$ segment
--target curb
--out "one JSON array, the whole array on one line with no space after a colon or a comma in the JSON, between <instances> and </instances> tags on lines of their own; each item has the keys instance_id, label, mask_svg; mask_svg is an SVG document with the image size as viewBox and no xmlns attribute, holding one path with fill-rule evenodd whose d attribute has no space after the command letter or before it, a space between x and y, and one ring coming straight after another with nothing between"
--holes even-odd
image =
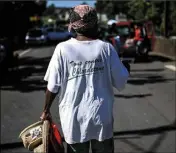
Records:
<instances>
[{"instance_id":1,"label":"curb","mask_svg":"<svg viewBox=\"0 0 176 153\"><path fill-rule=\"evenodd\" d=\"M13 56L19 56L19 52L20 53L24 50L21 49L19 50L17 50L13 51Z\"/></svg>"},{"instance_id":2,"label":"curb","mask_svg":"<svg viewBox=\"0 0 176 153\"><path fill-rule=\"evenodd\" d=\"M21 49L13 51L13 56L16 57L20 57L21 55L20 54L32 48L27 48L25 49Z\"/></svg>"},{"instance_id":3,"label":"curb","mask_svg":"<svg viewBox=\"0 0 176 153\"><path fill-rule=\"evenodd\" d=\"M176 61L176 56L174 57L175 56L170 56L163 53L152 51L154 52L149 52L149 55L153 56L151 55L156 56L158 56L166 58L171 60Z\"/></svg>"}]
</instances>

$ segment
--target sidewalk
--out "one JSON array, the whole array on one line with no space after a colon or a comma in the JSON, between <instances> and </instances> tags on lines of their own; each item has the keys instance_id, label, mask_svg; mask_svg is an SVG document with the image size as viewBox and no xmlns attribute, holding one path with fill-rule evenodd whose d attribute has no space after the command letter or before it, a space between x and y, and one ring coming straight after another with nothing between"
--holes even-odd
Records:
<instances>
[{"instance_id":1,"label":"sidewalk","mask_svg":"<svg viewBox=\"0 0 176 153\"><path fill-rule=\"evenodd\" d=\"M157 56L169 59L175 61L176 61L176 57L167 55L163 53L157 52L151 51L153 52L149 52L149 55L152 56Z\"/></svg>"},{"instance_id":2,"label":"sidewalk","mask_svg":"<svg viewBox=\"0 0 176 153\"><path fill-rule=\"evenodd\" d=\"M27 49L23 49L15 50L13 53L14 56L19 56L20 57L27 52L28 52L32 49L30 48L25 48Z\"/></svg>"}]
</instances>

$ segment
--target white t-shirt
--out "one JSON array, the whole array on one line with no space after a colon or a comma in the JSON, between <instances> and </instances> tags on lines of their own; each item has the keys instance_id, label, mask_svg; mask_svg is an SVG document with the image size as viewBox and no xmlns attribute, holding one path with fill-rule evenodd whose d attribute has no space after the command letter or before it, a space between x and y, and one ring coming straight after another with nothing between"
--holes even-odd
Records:
<instances>
[{"instance_id":1,"label":"white t-shirt","mask_svg":"<svg viewBox=\"0 0 176 153\"><path fill-rule=\"evenodd\" d=\"M122 90L125 86L129 75L128 72L121 62L114 47L110 44L102 41L98 39L90 41L79 41L74 38L72 38L69 40L61 43L56 46L55 50L48 67L44 80L49 81L47 86L48 90L54 93L58 92L59 88L59 111L60 115L61 125L66 142L70 144L86 142L92 139L95 139L101 141L113 137L113 105L114 99L113 86L119 90Z\"/></svg>"}]
</instances>

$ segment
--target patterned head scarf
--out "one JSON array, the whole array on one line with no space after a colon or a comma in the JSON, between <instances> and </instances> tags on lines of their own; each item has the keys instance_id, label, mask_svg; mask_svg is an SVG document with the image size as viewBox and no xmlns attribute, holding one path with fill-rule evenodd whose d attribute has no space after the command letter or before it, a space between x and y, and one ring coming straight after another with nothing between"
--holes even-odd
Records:
<instances>
[{"instance_id":1,"label":"patterned head scarf","mask_svg":"<svg viewBox=\"0 0 176 153\"><path fill-rule=\"evenodd\" d=\"M70 14L70 23L68 29L70 32L72 27L74 30L83 29L88 29L92 28L97 24L98 20L97 14L96 10L88 5L79 5L75 7L74 7L71 13Z\"/></svg>"}]
</instances>

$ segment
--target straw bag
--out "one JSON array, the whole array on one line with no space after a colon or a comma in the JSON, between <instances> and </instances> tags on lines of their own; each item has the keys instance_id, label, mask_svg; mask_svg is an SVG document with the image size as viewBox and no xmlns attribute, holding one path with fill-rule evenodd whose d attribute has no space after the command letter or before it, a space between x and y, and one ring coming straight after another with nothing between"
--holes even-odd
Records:
<instances>
[{"instance_id":1,"label":"straw bag","mask_svg":"<svg viewBox=\"0 0 176 153\"><path fill-rule=\"evenodd\" d=\"M33 124L24 129L20 134L19 137L22 139L24 147L31 151L34 151L34 153L64 153L64 147L62 141L61 135L60 135L59 131L54 123L47 120L43 121L40 121Z\"/></svg>"},{"instance_id":2,"label":"straw bag","mask_svg":"<svg viewBox=\"0 0 176 153\"><path fill-rule=\"evenodd\" d=\"M50 124L48 120L43 121L45 122L41 121L37 122L29 126L22 131L19 136L22 139L24 147L31 151L37 152L47 153L48 151L48 145Z\"/></svg>"}]
</instances>

